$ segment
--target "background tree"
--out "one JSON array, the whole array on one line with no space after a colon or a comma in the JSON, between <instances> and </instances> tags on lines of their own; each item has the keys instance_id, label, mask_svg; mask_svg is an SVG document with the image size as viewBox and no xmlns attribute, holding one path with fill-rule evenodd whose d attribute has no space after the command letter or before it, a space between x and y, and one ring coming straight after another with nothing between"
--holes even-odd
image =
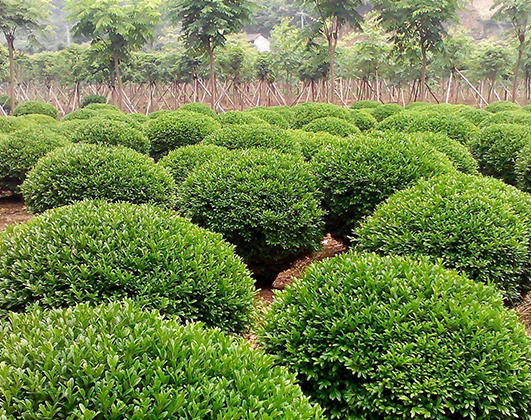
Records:
<instances>
[{"instance_id":1,"label":"background tree","mask_svg":"<svg viewBox=\"0 0 531 420\"><path fill-rule=\"evenodd\" d=\"M514 72L513 86L512 91L512 99L515 103L517 98L518 79L520 68L521 68L523 55L528 41L527 33L531 25L531 0L494 0L494 7L499 7L495 15L498 20L509 21L514 31L518 44L518 56Z\"/></svg>"},{"instance_id":2,"label":"background tree","mask_svg":"<svg viewBox=\"0 0 531 420\"><path fill-rule=\"evenodd\" d=\"M112 58L113 68L118 86L117 105L121 107L123 99L123 87L120 63L129 58L131 53L139 49L147 43L153 36L154 25L160 20L160 0L138 0L126 2L118 0L67 0L67 7L70 12L69 19L75 21L73 32L77 35L90 37L94 48L104 54L109 54Z\"/></svg>"},{"instance_id":3,"label":"background tree","mask_svg":"<svg viewBox=\"0 0 531 420\"><path fill-rule=\"evenodd\" d=\"M421 79L420 100L426 100L426 72L428 64L428 52L437 50L442 46L443 37L446 33L445 23L457 20L457 11L459 4L458 0L376 0L375 5L380 14L381 23L389 32L393 33L393 41L398 48L404 50L414 46L419 47L422 61L421 68Z\"/></svg>"},{"instance_id":4,"label":"background tree","mask_svg":"<svg viewBox=\"0 0 531 420\"><path fill-rule=\"evenodd\" d=\"M229 35L241 30L245 21L249 18L251 11L251 3L247 0L168 0L167 5L168 16L173 23L181 25L182 35L187 47L197 52L207 54L210 66L211 98L211 105L214 110L216 105L215 50L219 47L224 46Z\"/></svg>"},{"instance_id":5,"label":"background tree","mask_svg":"<svg viewBox=\"0 0 531 420\"><path fill-rule=\"evenodd\" d=\"M5 37L8 49L9 63L9 83L8 94L10 98L10 107L12 111L15 106L15 75L14 64L15 42L17 31L22 30L31 32L40 27L41 20L44 19L49 12L49 0L0 0L0 29Z\"/></svg>"}]
</instances>

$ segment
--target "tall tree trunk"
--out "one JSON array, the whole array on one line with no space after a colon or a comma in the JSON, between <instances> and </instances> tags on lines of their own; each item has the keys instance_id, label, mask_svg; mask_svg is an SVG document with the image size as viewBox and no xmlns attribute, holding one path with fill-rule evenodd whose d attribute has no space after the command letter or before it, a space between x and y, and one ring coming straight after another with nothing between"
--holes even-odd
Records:
<instances>
[{"instance_id":1,"label":"tall tree trunk","mask_svg":"<svg viewBox=\"0 0 531 420\"><path fill-rule=\"evenodd\" d=\"M118 99L118 103L117 105L119 109L122 109L123 101L123 89L122 76L121 74L119 64L120 66L120 61L117 54L113 52L114 64L116 76L118 87L117 95Z\"/></svg>"},{"instance_id":2,"label":"tall tree trunk","mask_svg":"<svg viewBox=\"0 0 531 420\"><path fill-rule=\"evenodd\" d=\"M6 39L8 47L9 57L9 80L8 93L10 100L10 113L13 114L15 107L15 82L14 59L14 35L6 35Z\"/></svg>"},{"instance_id":3,"label":"tall tree trunk","mask_svg":"<svg viewBox=\"0 0 531 420\"><path fill-rule=\"evenodd\" d=\"M337 44L337 34L330 34L328 37L329 60L330 62L330 87L328 95L328 103L334 103L335 101L335 61L335 55Z\"/></svg>"},{"instance_id":4,"label":"tall tree trunk","mask_svg":"<svg viewBox=\"0 0 531 420\"><path fill-rule=\"evenodd\" d=\"M421 76L420 97L420 101L425 101L426 99L426 81L427 59L427 53L426 48L424 43L422 41L421 45L422 61Z\"/></svg>"},{"instance_id":5,"label":"tall tree trunk","mask_svg":"<svg viewBox=\"0 0 531 420\"><path fill-rule=\"evenodd\" d=\"M211 94L211 106L214 111L216 111L216 98L217 94L216 89L215 66L214 59L214 53L213 49L211 45L208 45L207 52L208 52L210 68L210 72Z\"/></svg>"},{"instance_id":6,"label":"tall tree trunk","mask_svg":"<svg viewBox=\"0 0 531 420\"><path fill-rule=\"evenodd\" d=\"M517 93L518 83L519 70L521 66L523 52L525 44L525 37L519 37L520 45L519 43L518 53L518 57L514 75L514 78L512 90L512 102L516 102L517 98L516 97Z\"/></svg>"}]
</instances>

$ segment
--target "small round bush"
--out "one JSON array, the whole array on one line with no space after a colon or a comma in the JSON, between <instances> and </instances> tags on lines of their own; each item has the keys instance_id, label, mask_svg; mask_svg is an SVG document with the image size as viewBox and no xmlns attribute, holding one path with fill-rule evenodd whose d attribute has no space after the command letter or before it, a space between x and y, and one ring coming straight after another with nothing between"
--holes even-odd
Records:
<instances>
[{"instance_id":1,"label":"small round bush","mask_svg":"<svg viewBox=\"0 0 531 420\"><path fill-rule=\"evenodd\" d=\"M418 256L423 255L441 259L446 268L454 268L476 280L497 285L504 294L508 304L519 301L521 291L528 288L529 280L530 258L529 242L530 238L529 208L531 199L528 195L495 179L458 173L420 182L415 186L396 194L380 206L373 215L364 221L355 234L355 241L359 249L388 255L392 254Z\"/></svg>"},{"instance_id":2,"label":"small round bush","mask_svg":"<svg viewBox=\"0 0 531 420\"><path fill-rule=\"evenodd\" d=\"M501 112L506 111L514 111L519 110L522 108L520 106L515 103L507 101L498 101L492 103L485 108L486 111L493 113Z\"/></svg>"},{"instance_id":3,"label":"small round bush","mask_svg":"<svg viewBox=\"0 0 531 420\"><path fill-rule=\"evenodd\" d=\"M403 107L397 104L393 103L388 104L380 105L372 110L372 115L379 123L385 119L390 116L404 111Z\"/></svg>"},{"instance_id":4,"label":"small round bush","mask_svg":"<svg viewBox=\"0 0 531 420\"><path fill-rule=\"evenodd\" d=\"M84 304L68 309L48 311L36 310L26 314L12 314L0 328L1 395L8 396L0 400L0 410L5 418L134 419L255 419L324 420L321 409L304 397L292 374L275 365L272 357L253 349L239 337L231 337L218 330L209 330L198 324L182 326L172 319L166 319L155 313L144 311L129 302L90 307Z\"/></svg>"},{"instance_id":5,"label":"small round bush","mask_svg":"<svg viewBox=\"0 0 531 420\"><path fill-rule=\"evenodd\" d=\"M324 408L327 418L344 420L397 419L494 419L527 418L531 409L530 340L515 313L504 308L498 293L492 288L472 281L423 258L380 257L373 254L348 253L311 266L303 276L278 295L267 313L259 333L264 349L276 356L277 363L287 366L297 377L305 393Z\"/></svg>"},{"instance_id":6,"label":"small round bush","mask_svg":"<svg viewBox=\"0 0 531 420\"><path fill-rule=\"evenodd\" d=\"M524 107L523 106L522 110L527 112L531 112L531 105L528 105Z\"/></svg>"},{"instance_id":7,"label":"small round bush","mask_svg":"<svg viewBox=\"0 0 531 420\"><path fill-rule=\"evenodd\" d=\"M104 118L94 118L79 125L74 131L71 137L72 141L77 142L106 145L111 146L122 146L130 148L144 154L148 154L150 150L150 144L148 138L140 131L133 128L126 123L118 121L114 121Z\"/></svg>"},{"instance_id":8,"label":"small round bush","mask_svg":"<svg viewBox=\"0 0 531 420\"><path fill-rule=\"evenodd\" d=\"M178 187L178 207L182 215L191 219L194 223L220 233L230 242L234 244L239 255L241 255L258 277L268 280L273 278L293 261L311 251L319 248L324 233L317 181L308 164L303 161L301 157L286 155L270 150L266 151L254 150L239 150L232 153L225 159L201 165Z\"/></svg>"},{"instance_id":9,"label":"small round bush","mask_svg":"<svg viewBox=\"0 0 531 420\"><path fill-rule=\"evenodd\" d=\"M250 113L255 116L256 116L272 125L283 129L287 129L290 127L289 122L285 118L280 112L265 108L259 107L261 108L252 108L246 111L246 112Z\"/></svg>"},{"instance_id":10,"label":"small round bush","mask_svg":"<svg viewBox=\"0 0 531 420\"><path fill-rule=\"evenodd\" d=\"M266 124L270 124L262 119L257 115L251 113L238 111L229 111L219 115L219 119L223 126L238 125L253 124L251 125Z\"/></svg>"},{"instance_id":11,"label":"small round bush","mask_svg":"<svg viewBox=\"0 0 531 420\"><path fill-rule=\"evenodd\" d=\"M47 103L39 101L29 101L23 103L16 107L13 114L15 117L24 115L33 114L38 114L47 115L52 118L57 119L58 115L58 110L53 106Z\"/></svg>"},{"instance_id":12,"label":"small round bush","mask_svg":"<svg viewBox=\"0 0 531 420\"><path fill-rule=\"evenodd\" d=\"M379 123L374 116L366 110L360 109L362 110L352 110L350 113L350 122L357 126L360 130L365 131L371 130Z\"/></svg>"},{"instance_id":13,"label":"small round bush","mask_svg":"<svg viewBox=\"0 0 531 420\"><path fill-rule=\"evenodd\" d=\"M531 126L531 114L520 110L518 111L504 111L498 112L494 114L490 114L489 117L482 122L481 125L483 127L496 124L517 124Z\"/></svg>"},{"instance_id":14,"label":"small round bush","mask_svg":"<svg viewBox=\"0 0 531 420\"><path fill-rule=\"evenodd\" d=\"M485 120L489 118L492 114L487 111L469 106L463 106L456 110L457 115L466 119L471 122L477 126L480 126Z\"/></svg>"},{"instance_id":15,"label":"small round bush","mask_svg":"<svg viewBox=\"0 0 531 420\"><path fill-rule=\"evenodd\" d=\"M91 104L106 104L107 100L105 96L95 94L91 94L84 97L80 105L80 108L84 108Z\"/></svg>"},{"instance_id":16,"label":"small round bush","mask_svg":"<svg viewBox=\"0 0 531 420\"><path fill-rule=\"evenodd\" d=\"M0 138L0 186L17 193L28 172L34 167L38 160L49 152L57 148L65 146L70 143L67 139L60 135L43 127L31 126L1 137Z\"/></svg>"},{"instance_id":17,"label":"small round bush","mask_svg":"<svg viewBox=\"0 0 531 420\"><path fill-rule=\"evenodd\" d=\"M357 109L371 109L371 110L375 109L381 105L381 103L377 101L371 100L363 100L355 103L350 106L350 109L356 110Z\"/></svg>"},{"instance_id":18,"label":"small round bush","mask_svg":"<svg viewBox=\"0 0 531 420\"><path fill-rule=\"evenodd\" d=\"M176 149L160 160L158 164L166 168L172 175L177 186L181 184L195 168L205 163L219 160L228 156L230 152L228 149L219 146L206 144L197 144L183 147Z\"/></svg>"},{"instance_id":19,"label":"small round bush","mask_svg":"<svg viewBox=\"0 0 531 420\"><path fill-rule=\"evenodd\" d=\"M253 280L240 258L235 255L233 247L222 240L221 236L202 229L169 211L146 205L139 206L128 203L109 203L101 201L84 201L73 205L54 209L34 218L30 222L9 228L0 239L0 309L12 311L24 311L36 304L44 308L67 307L82 302L96 304L111 300L133 299L144 307L177 317L182 321L201 321L228 331L242 331L251 323L255 291Z\"/></svg>"},{"instance_id":20,"label":"small round bush","mask_svg":"<svg viewBox=\"0 0 531 420\"><path fill-rule=\"evenodd\" d=\"M224 147L231 150L240 149L256 148L261 149L274 149L285 153L300 154L300 147L293 139L286 130L266 124L249 124L247 125L233 125L225 127L215 132L204 140L202 144L211 144Z\"/></svg>"},{"instance_id":21,"label":"small round bush","mask_svg":"<svg viewBox=\"0 0 531 420\"><path fill-rule=\"evenodd\" d=\"M430 109L433 105L430 103L425 102L421 101L418 101L410 103L404 107L406 108L404 109L410 110L414 110L419 111L426 110Z\"/></svg>"},{"instance_id":22,"label":"small round bush","mask_svg":"<svg viewBox=\"0 0 531 420\"><path fill-rule=\"evenodd\" d=\"M289 124L291 128L293 120L294 114L295 112L293 108L289 106L273 106L271 107L267 107L268 110L271 110L276 112L283 116L284 120L285 119Z\"/></svg>"},{"instance_id":23,"label":"small round bush","mask_svg":"<svg viewBox=\"0 0 531 420\"><path fill-rule=\"evenodd\" d=\"M332 145L340 141L349 141L348 139L340 137L324 132L319 132L315 133L302 130L289 130L288 132L291 138L300 146L302 155L304 156L305 160L309 161L324 148L330 145Z\"/></svg>"},{"instance_id":24,"label":"small round bush","mask_svg":"<svg viewBox=\"0 0 531 420\"><path fill-rule=\"evenodd\" d=\"M38 161L33 170L29 172L21 188L27 207L31 212L36 213L87 199L102 199L112 202L124 201L137 204L148 203L170 208L174 205L175 183L171 175L165 168L159 167L149 157L125 147L109 147L101 145L81 143L55 150Z\"/></svg>"},{"instance_id":25,"label":"small round bush","mask_svg":"<svg viewBox=\"0 0 531 420\"><path fill-rule=\"evenodd\" d=\"M22 127L24 124L25 126L27 122L21 121L20 118L10 117L6 117L0 116L0 134L5 134L10 133L16 131Z\"/></svg>"},{"instance_id":26,"label":"small round bush","mask_svg":"<svg viewBox=\"0 0 531 420\"><path fill-rule=\"evenodd\" d=\"M314 120L319 118L330 117L340 118L349 121L352 119L350 111L333 104L321 103L303 103L293 107L294 114L293 117L292 127L296 129L300 129Z\"/></svg>"},{"instance_id":27,"label":"small round bush","mask_svg":"<svg viewBox=\"0 0 531 420\"><path fill-rule=\"evenodd\" d=\"M176 111L178 112L167 113L149 121L146 130L146 134L151 144L151 154L154 158L159 159L178 147L190 145L198 143L221 127L220 123L213 118L199 113L187 111Z\"/></svg>"},{"instance_id":28,"label":"small round bush","mask_svg":"<svg viewBox=\"0 0 531 420\"><path fill-rule=\"evenodd\" d=\"M120 114L125 114L124 112L117 107L113 105L105 103L93 103L84 107L84 109L89 110L108 112L112 112Z\"/></svg>"},{"instance_id":29,"label":"small round bush","mask_svg":"<svg viewBox=\"0 0 531 420\"><path fill-rule=\"evenodd\" d=\"M39 125L54 126L59 124L58 120L51 117L47 115L39 114L28 114L22 116L16 117L21 126L35 125Z\"/></svg>"},{"instance_id":30,"label":"small round bush","mask_svg":"<svg viewBox=\"0 0 531 420\"><path fill-rule=\"evenodd\" d=\"M325 132L331 134L335 136L343 137L347 137L361 133L360 129L355 125L343 119L338 118L334 117L322 117L314 120L302 128L305 131L317 133L320 132Z\"/></svg>"},{"instance_id":31,"label":"small round bush","mask_svg":"<svg viewBox=\"0 0 531 420\"><path fill-rule=\"evenodd\" d=\"M515 169L517 185L520 189L527 192L531 192L531 132L529 135L530 139L529 139L524 147L519 151L516 163Z\"/></svg>"},{"instance_id":32,"label":"small round bush","mask_svg":"<svg viewBox=\"0 0 531 420\"><path fill-rule=\"evenodd\" d=\"M75 110L61 118L61 122L64 122L74 120L87 120L96 117L100 113L96 110L92 109L86 109L85 108L81 109Z\"/></svg>"},{"instance_id":33,"label":"small round bush","mask_svg":"<svg viewBox=\"0 0 531 420\"><path fill-rule=\"evenodd\" d=\"M179 110L196 112L202 114L206 115L215 119L217 118L217 113L208 106L202 103L187 103L189 104L182 105L179 109Z\"/></svg>"},{"instance_id":34,"label":"small round bush","mask_svg":"<svg viewBox=\"0 0 531 420\"><path fill-rule=\"evenodd\" d=\"M151 119L156 119L163 115L172 114L174 111L164 109L162 110L155 111L149 114L148 118Z\"/></svg>"},{"instance_id":35,"label":"small round bush","mask_svg":"<svg viewBox=\"0 0 531 420\"><path fill-rule=\"evenodd\" d=\"M470 150L479 163L481 172L486 175L494 176L511 184L516 184L516 179L515 166L519 151L528 143L531 142L531 132L528 127L518 125L496 124L483 129L469 144Z\"/></svg>"},{"instance_id":36,"label":"small round bush","mask_svg":"<svg viewBox=\"0 0 531 420\"><path fill-rule=\"evenodd\" d=\"M144 125L149 121L149 117L143 114L137 113L133 113L127 115L130 120L140 124Z\"/></svg>"},{"instance_id":37,"label":"small round bush","mask_svg":"<svg viewBox=\"0 0 531 420\"><path fill-rule=\"evenodd\" d=\"M324 194L323 205L326 211L326 221L328 232L338 239L348 242L353 228L364 218L372 213L378 204L386 199L395 192L405 188L422 177L429 177L455 170L449 159L444 155L424 142L413 138L399 135L380 137L361 137L353 138L349 141L330 145L314 156L312 162L315 172L319 178L321 187Z\"/></svg>"},{"instance_id":38,"label":"small round bush","mask_svg":"<svg viewBox=\"0 0 531 420\"><path fill-rule=\"evenodd\" d=\"M463 144L467 144L473 136L477 134L479 130L474 124L463 118L450 113L449 114L430 111L418 112L420 111L410 111L396 114L389 117L380 123L377 128L380 130L411 133L416 132L432 132L445 134L449 137Z\"/></svg>"}]
</instances>

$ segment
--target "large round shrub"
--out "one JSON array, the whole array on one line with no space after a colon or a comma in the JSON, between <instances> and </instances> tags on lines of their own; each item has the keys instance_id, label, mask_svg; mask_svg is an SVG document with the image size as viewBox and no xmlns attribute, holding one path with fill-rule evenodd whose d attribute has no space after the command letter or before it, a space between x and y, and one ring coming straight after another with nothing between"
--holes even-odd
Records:
<instances>
[{"instance_id":1,"label":"large round shrub","mask_svg":"<svg viewBox=\"0 0 531 420\"><path fill-rule=\"evenodd\" d=\"M39 101L29 101L23 103L16 107L13 114L15 117L24 115L33 114L38 114L47 115L55 119L58 117L58 110L53 106L47 103Z\"/></svg>"},{"instance_id":2,"label":"large round shrub","mask_svg":"<svg viewBox=\"0 0 531 420\"><path fill-rule=\"evenodd\" d=\"M522 108L520 106L515 103L507 101L498 101L492 103L485 108L486 111L493 113L495 113L507 111L514 111L519 110Z\"/></svg>"},{"instance_id":3,"label":"large round shrub","mask_svg":"<svg viewBox=\"0 0 531 420\"><path fill-rule=\"evenodd\" d=\"M26 114L28 115L23 115L16 118L20 126L37 125L43 126L43 125L51 127L56 126L59 124L58 120L51 117L47 115L39 114Z\"/></svg>"},{"instance_id":4,"label":"large round shrub","mask_svg":"<svg viewBox=\"0 0 531 420\"><path fill-rule=\"evenodd\" d=\"M178 189L178 207L181 213L199 225L220 233L230 242L236 245L236 250L259 277L270 279L297 258L312 250L319 248L323 233L322 211L320 207L317 180L308 164L304 163L301 157L286 155L270 150L266 151L254 150L242 150L231 153L226 159L204 164L191 173Z\"/></svg>"},{"instance_id":5,"label":"large round shrub","mask_svg":"<svg viewBox=\"0 0 531 420\"><path fill-rule=\"evenodd\" d=\"M326 220L328 232L340 240L347 241L354 227L365 217L371 214L378 204L397 191L405 188L422 177L429 177L455 170L448 158L424 142L411 137L389 135L381 137L363 137L353 138L349 141L329 145L313 157L312 161L314 169L319 178L321 187L324 194L323 205L327 213Z\"/></svg>"},{"instance_id":6,"label":"large round shrub","mask_svg":"<svg viewBox=\"0 0 531 420\"><path fill-rule=\"evenodd\" d=\"M321 409L304 397L293 375L274 365L273 358L253 349L239 337L230 337L217 330L208 330L198 323L182 327L173 319L166 319L155 313L143 311L127 302L91 307L83 304L73 308L46 312L39 310L23 315L14 313L0 328L0 361L2 368L0 375L0 410L5 418L152 419L258 419L323 420Z\"/></svg>"},{"instance_id":7,"label":"large round shrub","mask_svg":"<svg viewBox=\"0 0 531 420\"><path fill-rule=\"evenodd\" d=\"M455 174L419 182L416 186L396 194L378 208L372 217L365 220L355 233L355 242L358 249L377 252L381 254L417 255L427 255L434 258L440 258L445 266L467 274L472 279L497 285L503 292L507 301L511 304L519 299L521 291L528 288L530 264L530 215L531 197L517 189L492 178L459 174Z\"/></svg>"},{"instance_id":8,"label":"large round shrub","mask_svg":"<svg viewBox=\"0 0 531 420\"><path fill-rule=\"evenodd\" d=\"M258 107L256 108L252 108L247 110L246 112L250 113L254 116L256 116L272 125L285 129L289 129L290 125L288 121L280 112L266 108L262 107Z\"/></svg>"},{"instance_id":9,"label":"large round shrub","mask_svg":"<svg viewBox=\"0 0 531 420\"><path fill-rule=\"evenodd\" d=\"M309 161L324 148L339 141L344 141L348 143L349 139L340 137L324 132L319 132L315 133L302 130L289 130L288 132L291 138L300 146L301 152L305 159L305 160Z\"/></svg>"},{"instance_id":10,"label":"large round shrub","mask_svg":"<svg viewBox=\"0 0 531 420\"><path fill-rule=\"evenodd\" d=\"M146 131L147 136L151 143L151 155L157 159L161 158L170 151L183 146L199 143L206 137L220 128L222 126L215 119L205 115L189 111L176 111L178 112L166 113L149 121Z\"/></svg>"},{"instance_id":11,"label":"large round shrub","mask_svg":"<svg viewBox=\"0 0 531 420\"><path fill-rule=\"evenodd\" d=\"M490 116L482 122L481 125L483 127L489 126L495 124L514 124L527 125L529 130L531 125L531 114L520 110L518 111L503 111L488 115Z\"/></svg>"},{"instance_id":12,"label":"large round shrub","mask_svg":"<svg viewBox=\"0 0 531 420\"><path fill-rule=\"evenodd\" d=\"M105 103L92 103L84 107L84 109L88 110L92 110L100 112L104 112L106 113L111 112L123 115L125 115L125 113L117 107L113 105Z\"/></svg>"},{"instance_id":13,"label":"large round shrub","mask_svg":"<svg viewBox=\"0 0 531 420\"><path fill-rule=\"evenodd\" d=\"M296 129L299 129L318 118L331 117L340 118L348 121L351 120L351 112L347 109L345 109L333 104L321 103L302 103L292 108L294 112L293 116L292 127Z\"/></svg>"},{"instance_id":14,"label":"large round shrub","mask_svg":"<svg viewBox=\"0 0 531 420\"><path fill-rule=\"evenodd\" d=\"M40 128L35 126L31 126L1 137L0 138L0 186L8 189L14 192L18 192L20 186L26 177L27 173L34 167L38 160L54 149L68 145L70 142L62 136L45 128Z\"/></svg>"},{"instance_id":15,"label":"large round shrub","mask_svg":"<svg viewBox=\"0 0 531 420\"><path fill-rule=\"evenodd\" d=\"M92 109L87 109L83 108L81 109L75 110L67 114L63 117L61 118L61 122L64 122L74 120L87 120L96 117L100 113L96 110Z\"/></svg>"},{"instance_id":16,"label":"large round shrub","mask_svg":"<svg viewBox=\"0 0 531 420\"><path fill-rule=\"evenodd\" d=\"M350 113L350 117L349 121L358 127L360 130L365 131L372 130L378 123L377 119L367 110L362 109L358 110L352 110Z\"/></svg>"},{"instance_id":17,"label":"large round shrub","mask_svg":"<svg viewBox=\"0 0 531 420\"><path fill-rule=\"evenodd\" d=\"M374 419L496 419L527 418L531 410L531 341L514 313L504 308L498 293L492 288L472 281L423 258L419 260L397 257L379 257L373 254L350 253L314 265L274 300L266 316L259 334L265 350L275 355L278 363L286 366L296 374L303 390L324 408L328 418L345 420Z\"/></svg>"},{"instance_id":18,"label":"large round shrub","mask_svg":"<svg viewBox=\"0 0 531 420\"><path fill-rule=\"evenodd\" d=\"M405 106L405 109L410 110L414 110L421 111L430 109L433 105L431 103L420 101L416 101L410 103Z\"/></svg>"},{"instance_id":19,"label":"large round shrub","mask_svg":"<svg viewBox=\"0 0 531 420\"><path fill-rule=\"evenodd\" d=\"M361 133L360 129L355 125L346 120L334 117L324 117L313 120L302 128L305 131L317 133L320 132L325 132L331 134L335 136L343 137L347 137Z\"/></svg>"},{"instance_id":20,"label":"large round shrub","mask_svg":"<svg viewBox=\"0 0 531 420\"><path fill-rule=\"evenodd\" d=\"M380 102L372 100L363 100L356 102L350 106L350 109L356 110L359 109L368 109L373 110L380 106L381 104Z\"/></svg>"},{"instance_id":21,"label":"large round shrub","mask_svg":"<svg viewBox=\"0 0 531 420\"><path fill-rule=\"evenodd\" d=\"M527 112L531 112L531 105L528 105L524 107L523 106L522 110Z\"/></svg>"},{"instance_id":22,"label":"large round shrub","mask_svg":"<svg viewBox=\"0 0 531 420\"><path fill-rule=\"evenodd\" d=\"M238 111L229 111L219 115L219 119L223 126L238 125L244 125L249 124L253 125L264 124L270 124L264 120L257 115L251 113Z\"/></svg>"},{"instance_id":23,"label":"large round shrub","mask_svg":"<svg viewBox=\"0 0 531 420\"><path fill-rule=\"evenodd\" d=\"M105 96L95 94L92 94L85 96L81 102L80 107L81 108L87 107L88 105L95 104L106 104L107 100Z\"/></svg>"},{"instance_id":24,"label":"large round shrub","mask_svg":"<svg viewBox=\"0 0 531 420\"><path fill-rule=\"evenodd\" d=\"M0 134L5 134L16 131L17 130L21 128L26 123L22 122L21 122L19 118L11 117L6 117L0 116Z\"/></svg>"},{"instance_id":25,"label":"large round shrub","mask_svg":"<svg viewBox=\"0 0 531 420\"><path fill-rule=\"evenodd\" d=\"M184 111L190 111L206 115L215 119L217 118L217 116L216 112L209 107L209 106L202 103L196 103L190 103L183 105L179 108L179 110Z\"/></svg>"},{"instance_id":26,"label":"large round shrub","mask_svg":"<svg viewBox=\"0 0 531 420\"><path fill-rule=\"evenodd\" d=\"M517 158L515 168L516 180L518 188L531 194L531 132L529 135L530 139L528 140L526 144L520 151Z\"/></svg>"},{"instance_id":27,"label":"large round shrub","mask_svg":"<svg viewBox=\"0 0 531 420\"><path fill-rule=\"evenodd\" d=\"M35 304L46 308L67 307L83 301L96 304L110 300L133 299L141 305L177 317L182 321L202 321L211 326L217 326L229 331L243 331L251 321L255 291L253 281L243 263L234 253L233 247L223 241L221 236L202 229L168 211L145 205L139 206L128 203L108 203L101 201L86 201L49 211L24 224L9 229L0 239L0 306L2 310L23 311Z\"/></svg>"},{"instance_id":28,"label":"large round shrub","mask_svg":"<svg viewBox=\"0 0 531 420\"><path fill-rule=\"evenodd\" d=\"M372 114L377 121L380 122L386 118L390 116L404 111L403 107L395 103L390 103L388 104L380 105L372 110Z\"/></svg>"},{"instance_id":29,"label":"large round shrub","mask_svg":"<svg viewBox=\"0 0 531 420\"><path fill-rule=\"evenodd\" d=\"M167 168L172 175L175 181L177 186L184 181L195 168L205 163L221 159L228 156L230 152L227 148L219 146L206 144L198 144L179 148L171 152L159 161L158 165Z\"/></svg>"},{"instance_id":30,"label":"large round shrub","mask_svg":"<svg viewBox=\"0 0 531 420\"><path fill-rule=\"evenodd\" d=\"M133 128L125 122L115 121L105 118L93 118L77 126L70 138L75 142L107 145L110 146L122 146L130 148L144 154L148 154L150 150L150 144L148 139L143 132Z\"/></svg>"},{"instance_id":31,"label":"large round shrub","mask_svg":"<svg viewBox=\"0 0 531 420\"><path fill-rule=\"evenodd\" d=\"M27 206L30 211L36 213L87 199L102 199L113 202L125 201L137 204L148 203L168 208L173 207L175 183L170 173L164 168L157 166L151 158L128 148L79 143L74 145L55 150L38 161L33 170L29 172L21 189Z\"/></svg>"},{"instance_id":32,"label":"large round shrub","mask_svg":"<svg viewBox=\"0 0 531 420\"><path fill-rule=\"evenodd\" d=\"M517 125L497 124L485 128L470 142L469 146L472 153L479 163L482 174L494 176L501 179L510 184L515 184L516 180L515 165L519 152L527 143L531 142L531 131L528 127Z\"/></svg>"},{"instance_id":33,"label":"large round shrub","mask_svg":"<svg viewBox=\"0 0 531 420\"><path fill-rule=\"evenodd\" d=\"M489 118L492 114L487 111L469 106L463 106L456 110L456 114L466 119L471 122L477 126L481 126L482 122Z\"/></svg>"},{"instance_id":34,"label":"large round shrub","mask_svg":"<svg viewBox=\"0 0 531 420\"><path fill-rule=\"evenodd\" d=\"M300 154L300 148L287 131L267 124L244 124L240 125L233 125L225 127L215 132L204 140L202 144L210 144L225 147L231 150L238 149L258 148L259 149L275 149L285 153Z\"/></svg>"}]
</instances>

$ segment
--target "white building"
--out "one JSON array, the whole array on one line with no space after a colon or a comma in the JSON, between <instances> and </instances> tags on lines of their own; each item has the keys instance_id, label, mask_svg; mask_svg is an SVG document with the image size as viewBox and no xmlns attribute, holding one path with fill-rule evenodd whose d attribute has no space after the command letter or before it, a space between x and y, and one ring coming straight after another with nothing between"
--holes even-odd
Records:
<instances>
[{"instance_id":1,"label":"white building","mask_svg":"<svg viewBox=\"0 0 531 420\"><path fill-rule=\"evenodd\" d=\"M270 50L270 46L271 44L269 40L262 35L260 34L246 34L247 40L255 46L259 52L263 53L264 52L269 52Z\"/></svg>"}]
</instances>

